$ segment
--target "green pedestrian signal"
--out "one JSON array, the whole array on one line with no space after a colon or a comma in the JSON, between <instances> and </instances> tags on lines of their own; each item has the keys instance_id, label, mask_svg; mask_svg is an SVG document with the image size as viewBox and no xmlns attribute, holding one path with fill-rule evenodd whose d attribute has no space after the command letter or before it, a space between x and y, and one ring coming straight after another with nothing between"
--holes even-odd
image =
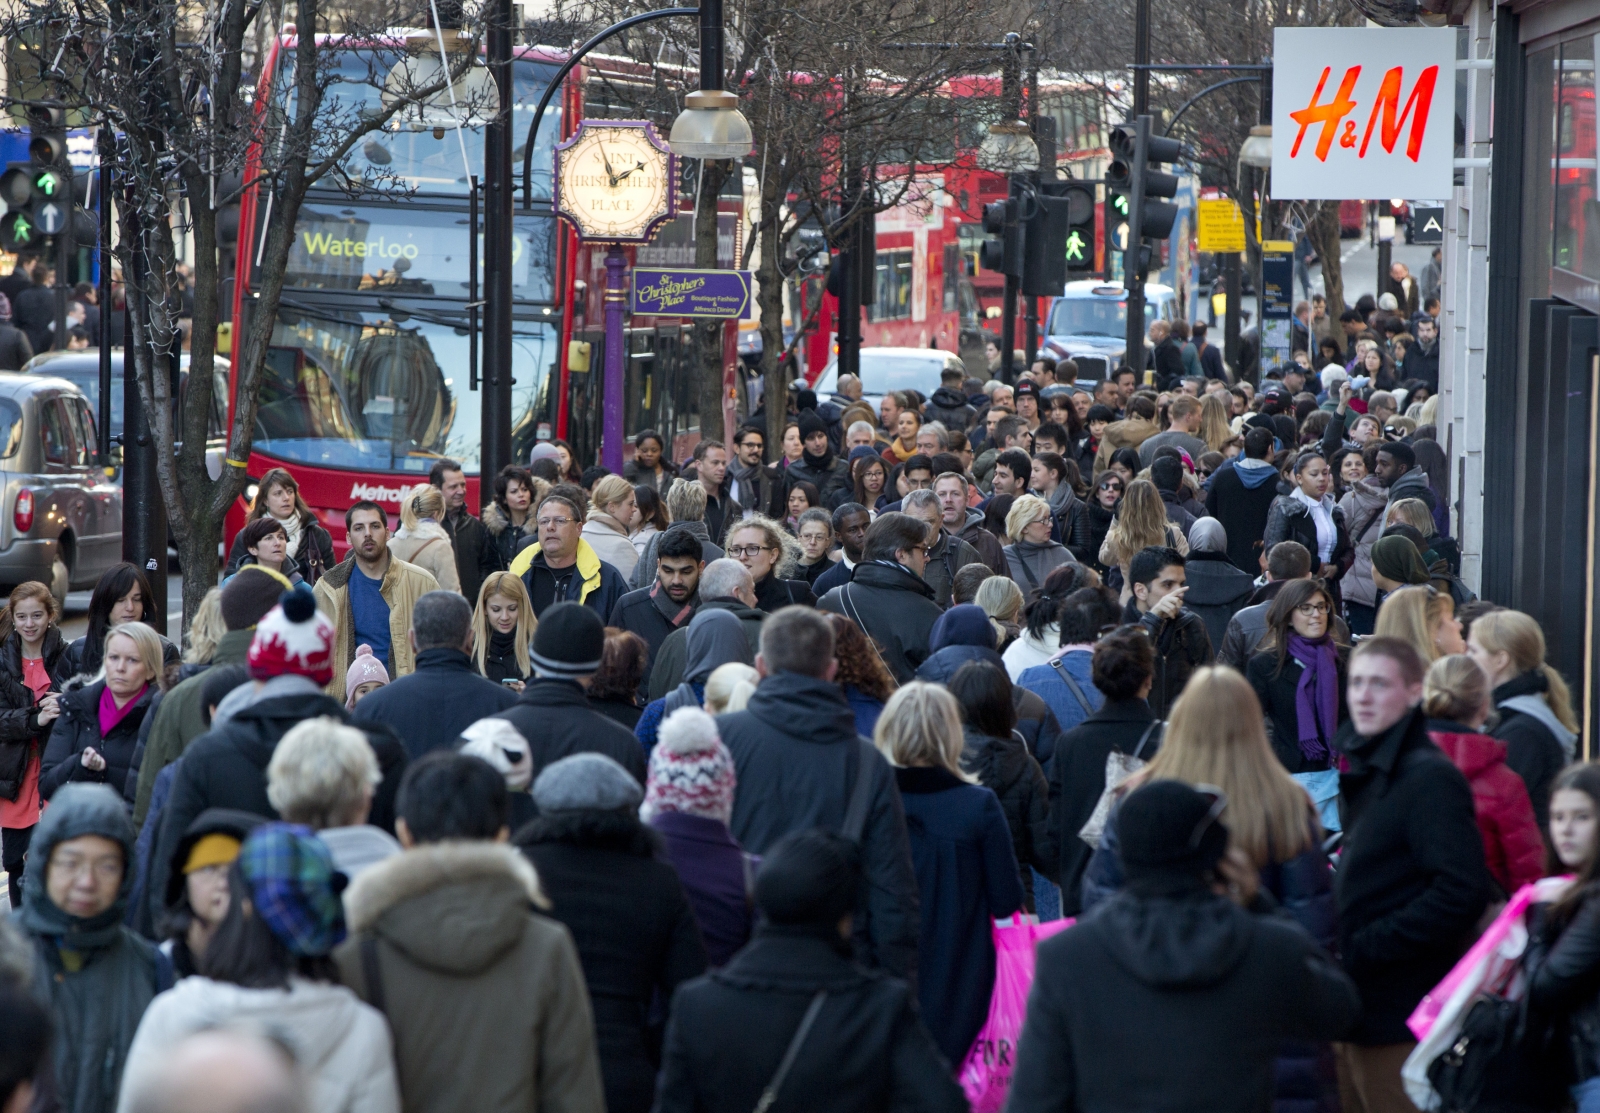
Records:
<instances>
[{"instance_id":1,"label":"green pedestrian signal","mask_svg":"<svg viewBox=\"0 0 1600 1113\"><path fill-rule=\"evenodd\" d=\"M14 252L31 247L40 237L29 213L23 212L12 212L0 219L0 247L9 252Z\"/></svg>"},{"instance_id":2,"label":"green pedestrian signal","mask_svg":"<svg viewBox=\"0 0 1600 1113\"><path fill-rule=\"evenodd\" d=\"M1069 233L1066 243L1066 256L1069 263L1080 262L1084 261L1086 257L1086 243L1080 232L1075 229Z\"/></svg>"}]
</instances>

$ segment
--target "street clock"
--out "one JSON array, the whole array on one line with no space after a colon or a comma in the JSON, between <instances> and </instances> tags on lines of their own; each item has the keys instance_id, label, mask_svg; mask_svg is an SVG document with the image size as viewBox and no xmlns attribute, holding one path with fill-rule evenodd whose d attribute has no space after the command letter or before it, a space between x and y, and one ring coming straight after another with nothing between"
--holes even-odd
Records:
<instances>
[{"instance_id":1,"label":"street clock","mask_svg":"<svg viewBox=\"0 0 1600 1113\"><path fill-rule=\"evenodd\" d=\"M582 121L576 133L556 149L556 209L573 225L582 240L611 243L648 243L659 225L677 214L676 158L647 121Z\"/></svg>"}]
</instances>

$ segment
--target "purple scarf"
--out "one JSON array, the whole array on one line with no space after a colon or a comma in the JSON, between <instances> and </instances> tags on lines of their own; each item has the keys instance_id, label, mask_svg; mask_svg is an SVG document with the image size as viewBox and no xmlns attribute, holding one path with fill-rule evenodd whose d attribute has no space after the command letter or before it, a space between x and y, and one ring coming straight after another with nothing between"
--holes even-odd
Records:
<instances>
[{"instance_id":1,"label":"purple scarf","mask_svg":"<svg viewBox=\"0 0 1600 1113\"><path fill-rule=\"evenodd\" d=\"M1331 636L1325 634L1320 638L1311 640L1291 631L1287 641L1287 652L1304 666L1296 689L1296 713L1301 754L1309 761L1329 760L1330 754L1327 741L1333 737L1337 728L1338 698L1337 656Z\"/></svg>"},{"instance_id":2,"label":"purple scarf","mask_svg":"<svg viewBox=\"0 0 1600 1113\"><path fill-rule=\"evenodd\" d=\"M132 712L149 685L145 685L119 709L116 704L114 695L108 686L104 688L98 706L98 721L102 739Z\"/></svg>"}]
</instances>

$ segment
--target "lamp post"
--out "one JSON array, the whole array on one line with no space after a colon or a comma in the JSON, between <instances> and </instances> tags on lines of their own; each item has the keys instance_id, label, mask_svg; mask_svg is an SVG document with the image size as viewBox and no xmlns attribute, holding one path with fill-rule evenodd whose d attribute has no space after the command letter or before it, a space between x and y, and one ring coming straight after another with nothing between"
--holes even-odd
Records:
<instances>
[{"instance_id":1,"label":"lamp post","mask_svg":"<svg viewBox=\"0 0 1600 1113\"><path fill-rule=\"evenodd\" d=\"M1014 32L1006 34L1003 45L1001 96L1007 118L991 124L977 152L976 160L980 169L1008 176L1008 198L1020 209L1027 177L1039 171L1039 151L1030 126L1022 120L1022 87L1021 52L1033 50L1032 44L1024 43L1020 35ZM1020 286L1020 274L1006 274L1004 282L1002 309L1001 360L1002 381L1013 382L1017 373L1014 362L1017 303Z\"/></svg>"},{"instance_id":2,"label":"lamp post","mask_svg":"<svg viewBox=\"0 0 1600 1113\"><path fill-rule=\"evenodd\" d=\"M512 106L511 44L512 0L489 0L486 34L486 63L497 93L498 107L485 129L484 158L484 234L483 349L480 442L480 494L505 465L512 463L512 341L513 321L512 262L514 237L511 116Z\"/></svg>"}]
</instances>

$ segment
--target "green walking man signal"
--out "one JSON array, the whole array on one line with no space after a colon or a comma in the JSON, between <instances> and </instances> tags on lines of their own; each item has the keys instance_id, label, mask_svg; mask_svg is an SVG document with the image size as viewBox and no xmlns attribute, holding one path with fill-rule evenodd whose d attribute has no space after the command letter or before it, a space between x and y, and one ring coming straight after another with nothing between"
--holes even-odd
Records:
<instances>
[{"instance_id":1,"label":"green walking man signal","mask_svg":"<svg viewBox=\"0 0 1600 1113\"><path fill-rule=\"evenodd\" d=\"M1086 259L1086 244L1084 238L1078 230L1074 229L1069 233L1066 243L1066 256L1069 262L1079 262Z\"/></svg>"}]
</instances>

